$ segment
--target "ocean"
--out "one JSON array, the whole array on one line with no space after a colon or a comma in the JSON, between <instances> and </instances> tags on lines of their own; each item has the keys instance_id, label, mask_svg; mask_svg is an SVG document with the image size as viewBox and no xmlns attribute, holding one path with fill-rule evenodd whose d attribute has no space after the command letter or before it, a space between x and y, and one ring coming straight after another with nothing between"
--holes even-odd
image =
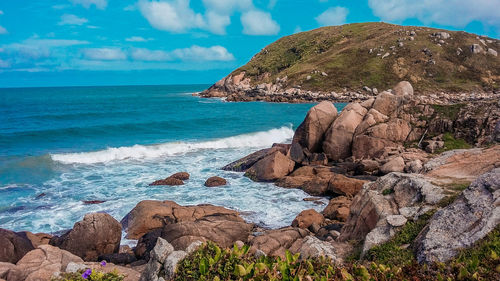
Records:
<instances>
[{"instance_id":1,"label":"ocean","mask_svg":"<svg viewBox=\"0 0 500 281\"><path fill-rule=\"evenodd\" d=\"M0 227L12 230L53 233L70 228L88 212L105 212L120 220L141 200L172 200L182 205L209 203L240 211L245 219L265 227L276 228L289 225L300 211L311 208L321 211L325 206L302 200L309 195L300 190L279 188L270 183L256 183L238 173L219 170L225 165L259 149L269 147L274 143L290 142L295 129L313 104L283 104L261 102L229 103L219 99L204 99L191 95L208 87L208 85L69 87L53 88L22 88L0 89ZM188 171L192 176L182 187L148 186L152 182L179 171ZM206 178L217 175L228 179L228 186L208 188L203 185ZM104 200L103 204L85 205L83 200Z\"/></svg>"}]
</instances>

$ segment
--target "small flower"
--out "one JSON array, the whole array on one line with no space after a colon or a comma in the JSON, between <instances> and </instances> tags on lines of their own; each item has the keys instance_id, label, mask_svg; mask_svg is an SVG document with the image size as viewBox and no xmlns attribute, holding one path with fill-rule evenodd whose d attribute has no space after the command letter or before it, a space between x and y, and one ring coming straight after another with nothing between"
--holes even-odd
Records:
<instances>
[{"instance_id":1,"label":"small flower","mask_svg":"<svg viewBox=\"0 0 500 281\"><path fill-rule=\"evenodd\" d=\"M101 261L100 265L104 267L105 265L106 267L107 263L104 259L103 261Z\"/></svg>"},{"instance_id":2,"label":"small flower","mask_svg":"<svg viewBox=\"0 0 500 281\"><path fill-rule=\"evenodd\" d=\"M89 278L92 273L92 270L90 269L88 269L82 274L82 278L87 279Z\"/></svg>"}]
</instances>

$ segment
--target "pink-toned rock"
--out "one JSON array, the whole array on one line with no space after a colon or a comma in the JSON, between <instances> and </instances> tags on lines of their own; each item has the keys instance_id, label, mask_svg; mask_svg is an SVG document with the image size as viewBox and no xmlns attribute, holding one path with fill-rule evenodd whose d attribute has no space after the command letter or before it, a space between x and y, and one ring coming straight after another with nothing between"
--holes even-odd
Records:
<instances>
[{"instance_id":1,"label":"pink-toned rock","mask_svg":"<svg viewBox=\"0 0 500 281\"><path fill-rule=\"evenodd\" d=\"M323 216L326 218L339 221L344 222L346 221L349 214L349 210L352 200L345 196L340 196L338 197L332 198L326 208L322 211Z\"/></svg>"},{"instance_id":2,"label":"pink-toned rock","mask_svg":"<svg viewBox=\"0 0 500 281\"><path fill-rule=\"evenodd\" d=\"M267 156L261 160L260 160L249 169L247 171L244 175L255 181L274 181L287 175L293 171L295 164L292 160L278 151L277 151L272 154Z\"/></svg>"},{"instance_id":3,"label":"pink-toned rock","mask_svg":"<svg viewBox=\"0 0 500 281\"><path fill-rule=\"evenodd\" d=\"M377 96L373 105L373 109L374 109L385 115L392 117L396 112L399 106L400 106L402 102L402 98L403 97L394 95L388 92L382 92Z\"/></svg>"},{"instance_id":4,"label":"pink-toned rock","mask_svg":"<svg viewBox=\"0 0 500 281\"><path fill-rule=\"evenodd\" d=\"M387 174L393 172L403 172L405 167L405 163L403 158L399 156L391 159L388 162L381 166L380 171L385 174Z\"/></svg>"},{"instance_id":5,"label":"pink-toned rock","mask_svg":"<svg viewBox=\"0 0 500 281\"><path fill-rule=\"evenodd\" d=\"M357 159L368 159L377 158L383 155L385 148L390 147L397 147L398 144L388 140L378 138L365 135L357 135L354 139L352 148L353 156Z\"/></svg>"},{"instance_id":6,"label":"pink-toned rock","mask_svg":"<svg viewBox=\"0 0 500 281\"><path fill-rule=\"evenodd\" d=\"M326 132L337 116L337 110L333 103L328 101L323 101L309 110L304 120L297 129L293 138L293 143L297 142L303 147L308 149L310 153L321 152L323 139Z\"/></svg>"},{"instance_id":7,"label":"pink-toned rock","mask_svg":"<svg viewBox=\"0 0 500 281\"><path fill-rule=\"evenodd\" d=\"M397 85L393 87L393 93L398 96L402 96L407 95L412 96L414 92L414 90L411 84L407 81L402 81L397 84Z\"/></svg>"},{"instance_id":8,"label":"pink-toned rock","mask_svg":"<svg viewBox=\"0 0 500 281\"><path fill-rule=\"evenodd\" d=\"M292 225L294 227L298 227L304 229L308 229L311 225L315 224L320 225L324 220L324 216L313 209L309 209L303 211L297 215L297 217L293 220Z\"/></svg>"},{"instance_id":9,"label":"pink-toned rock","mask_svg":"<svg viewBox=\"0 0 500 281\"><path fill-rule=\"evenodd\" d=\"M328 187L328 191L339 195L352 196L356 195L366 182L367 181L347 177L343 175L337 174L333 174L329 181Z\"/></svg>"},{"instance_id":10,"label":"pink-toned rock","mask_svg":"<svg viewBox=\"0 0 500 281\"><path fill-rule=\"evenodd\" d=\"M207 187L211 187L222 186L227 184L227 181L223 178L216 176L215 176L207 179L204 185Z\"/></svg>"},{"instance_id":11,"label":"pink-toned rock","mask_svg":"<svg viewBox=\"0 0 500 281\"><path fill-rule=\"evenodd\" d=\"M344 108L340 114L327 131L323 145L323 150L330 159L337 161L340 159L344 159L352 155L351 150L353 136L357 127L362 121L367 112L366 108L362 107L359 103L351 103Z\"/></svg>"},{"instance_id":12,"label":"pink-toned rock","mask_svg":"<svg viewBox=\"0 0 500 281\"><path fill-rule=\"evenodd\" d=\"M126 238L133 239L137 239L149 232L155 229L163 228L166 225L178 222L189 221L194 221L201 218L217 214L239 217L238 212L217 206L209 205L187 206L181 206L172 201L160 201L147 200L139 202L122 220L121 223L127 234Z\"/></svg>"}]
</instances>

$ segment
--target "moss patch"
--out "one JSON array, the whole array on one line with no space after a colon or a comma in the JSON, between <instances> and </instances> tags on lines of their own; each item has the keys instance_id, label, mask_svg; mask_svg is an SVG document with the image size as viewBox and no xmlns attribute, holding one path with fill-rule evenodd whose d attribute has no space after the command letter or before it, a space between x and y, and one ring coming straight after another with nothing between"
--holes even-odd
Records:
<instances>
[{"instance_id":1,"label":"moss patch","mask_svg":"<svg viewBox=\"0 0 500 281\"><path fill-rule=\"evenodd\" d=\"M450 133L446 133L443 135L444 147L441 149L436 151L436 153L443 153L441 152L457 149L468 149L472 147L472 146L462 139L455 139L453 135Z\"/></svg>"}]
</instances>

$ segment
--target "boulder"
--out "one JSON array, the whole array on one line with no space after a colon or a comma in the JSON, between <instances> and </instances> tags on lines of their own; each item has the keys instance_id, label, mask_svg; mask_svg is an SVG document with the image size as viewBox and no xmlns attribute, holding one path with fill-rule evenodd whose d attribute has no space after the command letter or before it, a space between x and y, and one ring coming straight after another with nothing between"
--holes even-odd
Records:
<instances>
[{"instance_id":1,"label":"boulder","mask_svg":"<svg viewBox=\"0 0 500 281\"><path fill-rule=\"evenodd\" d=\"M189 173L185 172L179 172L177 173L176 173L170 176L172 178L178 179L184 181L184 180L188 180L190 177Z\"/></svg>"},{"instance_id":2,"label":"boulder","mask_svg":"<svg viewBox=\"0 0 500 281\"><path fill-rule=\"evenodd\" d=\"M336 161L347 158L352 155L351 152L351 148L353 136L357 127L362 121L367 111L367 109L363 107L358 103L351 103L344 108L338 117L329 128L325 136L325 139L323 143L323 150L329 159Z\"/></svg>"},{"instance_id":3,"label":"boulder","mask_svg":"<svg viewBox=\"0 0 500 281\"><path fill-rule=\"evenodd\" d=\"M352 200L345 196L340 196L334 198L330 200L328 205L327 206L322 212L322 213L326 219L327 218L333 220L337 220L342 222L346 221L349 214L349 210Z\"/></svg>"},{"instance_id":4,"label":"boulder","mask_svg":"<svg viewBox=\"0 0 500 281\"><path fill-rule=\"evenodd\" d=\"M77 263L81 263L84 261L79 257L67 251L48 245L41 245L36 249L29 252L17 263L16 267L10 270L7 276L7 280L12 281L24 280L28 281L49 280L56 274L60 272L64 272L68 264L72 262Z\"/></svg>"},{"instance_id":5,"label":"boulder","mask_svg":"<svg viewBox=\"0 0 500 281\"><path fill-rule=\"evenodd\" d=\"M231 163L223 167L222 170L232 171L239 172L244 172L254 165L257 162L267 156L274 153L274 152L279 151L283 154L286 155L291 145L285 144L273 144L272 148L263 149L255 152Z\"/></svg>"},{"instance_id":6,"label":"boulder","mask_svg":"<svg viewBox=\"0 0 500 281\"><path fill-rule=\"evenodd\" d=\"M10 271L11 270L15 269L16 265L11 263L5 262L0 262L0 279L5 280L7 277Z\"/></svg>"},{"instance_id":7,"label":"boulder","mask_svg":"<svg viewBox=\"0 0 500 281\"><path fill-rule=\"evenodd\" d=\"M54 236L49 234L43 233L37 233L35 234L31 232L27 231L22 231L24 232L20 232L16 233L28 239L29 239L32 244L34 248L36 248L41 245L45 245L49 244L50 240L50 239Z\"/></svg>"},{"instance_id":8,"label":"boulder","mask_svg":"<svg viewBox=\"0 0 500 281\"><path fill-rule=\"evenodd\" d=\"M250 242L252 252L256 252L258 250L262 251L265 255L272 256L278 256L285 257L285 251L291 248L293 244L302 239L309 235L308 231L304 229L292 227L287 227L275 230L270 230L266 231L261 235L254 237Z\"/></svg>"},{"instance_id":9,"label":"boulder","mask_svg":"<svg viewBox=\"0 0 500 281\"><path fill-rule=\"evenodd\" d=\"M412 96L414 92L412 85L407 81L401 81L394 87L393 88L393 93L398 96L402 96L407 95Z\"/></svg>"},{"instance_id":10,"label":"boulder","mask_svg":"<svg viewBox=\"0 0 500 281\"><path fill-rule=\"evenodd\" d=\"M354 198L351 205L349 216L342 230L338 239L339 241L360 240L366 239L363 246L363 252L365 252L374 246L387 241L396 233L395 225L401 224L392 219L401 219L401 217L390 217L388 222L388 216L401 215L408 219L414 219L431 209L445 197L444 190L440 187L431 184L427 178L421 175L397 173L390 173L373 182L365 184L363 188Z\"/></svg>"},{"instance_id":11,"label":"boulder","mask_svg":"<svg viewBox=\"0 0 500 281\"><path fill-rule=\"evenodd\" d=\"M295 162L280 152L277 151L272 154L267 156L256 163L249 169L247 171L244 175L255 181L274 181L287 175L293 171L295 164Z\"/></svg>"},{"instance_id":12,"label":"boulder","mask_svg":"<svg viewBox=\"0 0 500 281\"><path fill-rule=\"evenodd\" d=\"M171 224L163 228L161 237L173 245L176 250L184 250L192 243L196 241L212 241L225 248L230 247L238 240L247 241L249 235L254 225L247 223L238 216L216 214L211 216L207 216L194 221L185 221Z\"/></svg>"},{"instance_id":13,"label":"boulder","mask_svg":"<svg viewBox=\"0 0 500 281\"><path fill-rule=\"evenodd\" d=\"M124 253L113 253L111 254L107 254L101 255L98 257L98 261L104 261L115 264L123 265L127 265L137 261L137 259L134 254Z\"/></svg>"},{"instance_id":14,"label":"boulder","mask_svg":"<svg viewBox=\"0 0 500 281\"><path fill-rule=\"evenodd\" d=\"M294 171L293 173L276 181L276 185L281 187L290 188L296 188L301 189L308 193L308 194L316 196L321 195L325 195L327 192L330 179L334 174L330 167L320 166L303 166Z\"/></svg>"},{"instance_id":15,"label":"boulder","mask_svg":"<svg viewBox=\"0 0 500 281\"><path fill-rule=\"evenodd\" d=\"M362 187L366 182L366 181L354 178L350 178L343 175L337 174L333 174L329 181L327 190L332 193L339 195L352 196L356 195Z\"/></svg>"},{"instance_id":16,"label":"boulder","mask_svg":"<svg viewBox=\"0 0 500 281\"><path fill-rule=\"evenodd\" d=\"M166 280L173 280L174 277L176 272L178 263L182 260L187 256L187 252L183 251L175 251L170 255L169 255L165 262L164 266L165 270L165 274Z\"/></svg>"},{"instance_id":17,"label":"boulder","mask_svg":"<svg viewBox=\"0 0 500 281\"><path fill-rule=\"evenodd\" d=\"M427 225L421 232L415 240L416 250L416 256L418 261L428 263L437 261L442 262L448 261L456 255L461 249L471 247L477 241L483 238L491 231L500 224L500 167L493 170L480 176L449 206L436 212Z\"/></svg>"},{"instance_id":18,"label":"boulder","mask_svg":"<svg viewBox=\"0 0 500 281\"><path fill-rule=\"evenodd\" d=\"M27 237L9 230L3 229L0 228L0 245L2 245L0 248L0 262L17 263L25 254L34 249L34 248L31 242Z\"/></svg>"},{"instance_id":19,"label":"boulder","mask_svg":"<svg viewBox=\"0 0 500 281\"><path fill-rule=\"evenodd\" d=\"M204 185L207 187L211 187L222 186L227 184L227 181L223 178L216 176L215 176L207 179Z\"/></svg>"},{"instance_id":20,"label":"boulder","mask_svg":"<svg viewBox=\"0 0 500 281\"><path fill-rule=\"evenodd\" d=\"M181 206L172 201L162 201L146 200L138 203L121 221L122 226L127 233L127 239L138 239L145 234L155 229L162 228L166 225L178 222L189 221L194 221L202 218L206 216L217 215L222 215L238 217L239 218L238 212L221 207L211 205Z\"/></svg>"},{"instance_id":21,"label":"boulder","mask_svg":"<svg viewBox=\"0 0 500 281\"><path fill-rule=\"evenodd\" d=\"M391 159L383 165L381 166L380 170L383 174L387 174L393 172L403 172L405 167L405 163L403 157L399 156Z\"/></svg>"},{"instance_id":22,"label":"boulder","mask_svg":"<svg viewBox=\"0 0 500 281\"><path fill-rule=\"evenodd\" d=\"M353 156L357 159L370 159L377 158L381 157L384 153L384 149L391 147L396 147L399 145L389 140L377 138L362 134L363 135L358 135L354 137L352 148Z\"/></svg>"},{"instance_id":23,"label":"boulder","mask_svg":"<svg viewBox=\"0 0 500 281\"><path fill-rule=\"evenodd\" d=\"M375 100L372 108L385 115L390 117L394 117L396 112L397 112L398 107L402 104L402 97L400 96L395 95L388 92L382 92L377 96Z\"/></svg>"},{"instance_id":24,"label":"boulder","mask_svg":"<svg viewBox=\"0 0 500 281\"><path fill-rule=\"evenodd\" d=\"M372 137L386 140L398 143L404 142L407 138L411 131L411 126L407 121L400 119L396 118L392 118L387 122L378 124L367 129L364 134Z\"/></svg>"},{"instance_id":25,"label":"boulder","mask_svg":"<svg viewBox=\"0 0 500 281\"><path fill-rule=\"evenodd\" d=\"M181 180L177 178L171 177L169 177L164 179L155 181L152 183L148 185L152 186L156 186L160 185L173 186L184 185L184 182Z\"/></svg>"},{"instance_id":26,"label":"boulder","mask_svg":"<svg viewBox=\"0 0 500 281\"><path fill-rule=\"evenodd\" d=\"M315 224L320 225L324 220L324 216L313 209L309 209L303 211L299 213L293 221L292 224L293 227L298 227L304 229L308 229L311 225Z\"/></svg>"},{"instance_id":27,"label":"boulder","mask_svg":"<svg viewBox=\"0 0 500 281\"><path fill-rule=\"evenodd\" d=\"M337 116L337 110L333 103L328 101L323 101L309 110L304 120L297 129L294 135L292 143L297 143L301 146L308 149L312 153L322 152L322 143L326 132Z\"/></svg>"},{"instance_id":28,"label":"boulder","mask_svg":"<svg viewBox=\"0 0 500 281\"><path fill-rule=\"evenodd\" d=\"M135 256L139 259L144 259L142 260L149 261L150 259L150 253L151 251L155 246L159 237L161 237L162 230L161 228L157 228L157 229L151 231L142 236L138 241L136 247L134 248L134 252Z\"/></svg>"},{"instance_id":29,"label":"boulder","mask_svg":"<svg viewBox=\"0 0 500 281\"><path fill-rule=\"evenodd\" d=\"M82 258L87 261L97 261L98 257L105 254L118 253L121 239L121 227L120 223L107 213L92 213L84 216L83 220L75 224L72 230L59 237L54 237L50 240L50 244L52 245L68 251Z\"/></svg>"},{"instance_id":30,"label":"boulder","mask_svg":"<svg viewBox=\"0 0 500 281\"><path fill-rule=\"evenodd\" d=\"M159 280L159 274L170 255L174 254L174 247L162 238L158 238L156 243L154 247L151 252L151 258L142 273L139 280L142 281Z\"/></svg>"},{"instance_id":31,"label":"boulder","mask_svg":"<svg viewBox=\"0 0 500 281\"><path fill-rule=\"evenodd\" d=\"M308 236L302 239L300 247L296 245L290 249L294 252L300 253L300 257L303 259L311 258L328 257L335 262L337 258L337 251L334 246L330 243L321 240L313 236Z\"/></svg>"}]
</instances>

